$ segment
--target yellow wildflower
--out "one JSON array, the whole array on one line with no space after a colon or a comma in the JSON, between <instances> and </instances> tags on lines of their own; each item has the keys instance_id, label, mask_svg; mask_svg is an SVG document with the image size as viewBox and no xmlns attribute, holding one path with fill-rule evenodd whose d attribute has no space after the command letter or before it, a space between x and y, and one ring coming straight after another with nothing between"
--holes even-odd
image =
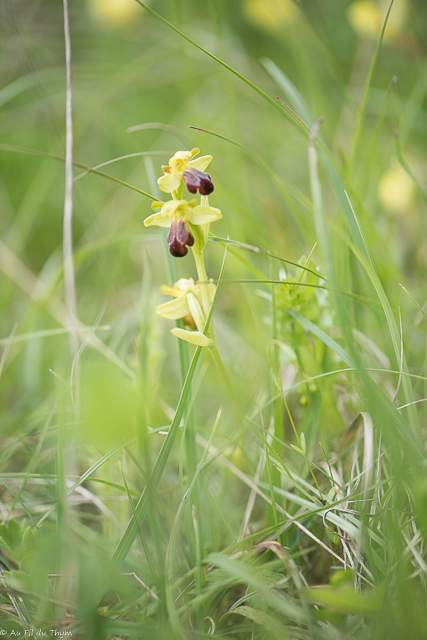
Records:
<instances>
[{"instance_id":1,"label":"yellow wildflower","mask_svg":"<svg viewBox=\"0 0 427 640\"><path fill-rule=\"evenodd\" d=\"M398 216L407 214L413 203L415 192L415 184L411 178L400 165L397 165L384 173L378 185L378 196L381 203L385 210L391 214Z\"/></svg>"},{"instance_id":2,"label":"yellow wildflower","mask_svg":"<svg viewBox=\"0 0 427 640\"><path fill-rule=\"evenodd\" d=\"M276 34L283 32L283 29L291 27L295 24L297 17L297 8L293 0L244 0L243 9L247 18L253 25L259 29Z\"/></svg>"},{"instance_id":3,"label":"yellow wildflower","mask_svg":"<svg viewBox=\"0 0 427 640\"><path fill-rule=\"evenodd\" d=\"M357 0L350 4L347 10L347 17L352 27L357 34L362 37L377 37L381 31L390 0ZM403 0L399 3L395 3L390 14L384 36L384 40L393 40L399 33L402 29L404 23L406 11L406 0Z\"/></svg>"},{"instance_id":4,"label":"yellow wildflower","mask_svg":"<svg viewBox=\"0 0 427 640\"><path fill-rule=\"evenodd\" d=\"M126 27L134 24L136 19L142 14L141 7L133 0L89 0L90 9L95 19L106 26L114 28Z\"/></svg>"}]
</instances>

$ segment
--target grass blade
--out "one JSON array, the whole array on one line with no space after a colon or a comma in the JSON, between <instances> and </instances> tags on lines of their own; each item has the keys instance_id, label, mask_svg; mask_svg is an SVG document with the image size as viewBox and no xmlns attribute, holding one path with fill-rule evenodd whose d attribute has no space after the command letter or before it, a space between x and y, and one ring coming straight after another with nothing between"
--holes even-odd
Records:
<instances>
[{"instance_id":1,"label":"grass blade","mask_svg":"<svg viewBox=\"0 0 427 640\"><path fill-rule=\"evenodd\" d=\"M101 176L118 184L134 191L154 201L159 199L138 188L115 177L91 167L78 162L72 161L73 166L83 169L88 173L92 173ZM58 162L65 163L65 159L59 156L36 150L3 143L0 143L0 150L26 154L53 160Z\"/></svg>"},{"instance_id":2,"label":"grass blade","mask_svg":"<svg viewBox=\"0 0 427 640\"><path fill-rule=\"evenodd\" d=\"M279 104L261 89L229 65L213 54L208 51L156 12L148 5L140 0L136 0L136 2L146 9L146 10L180 36L230 72L241 80L258 94L272 106L288 119L288 121L297 129L304 134L305 130L304 127L296 120L290 117L288 113L283 111Z\"/></svg>"},{"instance_id":3,"label":"grass blade","mask_svg":"<svg viewBox=\"0 0 427 640\"><path fill-rule=\"evenodd\" d=\"M357 152L367 104L368 97L376 67L386 27L394 0L391 0L388 10L385 17L370 66L366 80L363 94L361 102L359 106L356 118L356 126L354 131L350 154L348 163L349 173L351 175L353 171L355 159Z\"/></svg>"},{"instance_id":4,"label":"grass blade","mask_svg":"<svg viewBox=\"0 0 427 640\"><path fill-rule=\"evenodd\" d=\"M187 403L189 399L191 384L202 349L202 347L197 347L192 358L185 380L178 403L176 411L169 430L158 455L150 478L135 508L135 517L132 517L115 550L112 557L112 563L119 564L124 561L132 545L137 533L137 524L141 525L146 515L149 499L149 492L154 492L158 486L168 459ZM220 286L220 281L222 277L225 265L225 257L221 268L218 285L204 329L205 335L208 330L210 322Z\"/></svg>"}]
</instances>

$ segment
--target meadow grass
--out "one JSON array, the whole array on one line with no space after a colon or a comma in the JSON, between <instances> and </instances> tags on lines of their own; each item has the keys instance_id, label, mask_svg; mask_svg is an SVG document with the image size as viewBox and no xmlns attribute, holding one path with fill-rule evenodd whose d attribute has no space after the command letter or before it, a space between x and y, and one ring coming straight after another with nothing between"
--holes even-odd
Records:
<instances>
[{"instance_id":1,"label":"meadow grass","mask_svg":"<svg viewBox=\"0 0 427 640\"><path fill-rule=\"evenodd\" d=\"M426 422L427 363L425 325L426 215L426 6L415 0L390 3L282 0L109 2L1 3L0 178L0 348L1 446L0 455L0 632L6 637L57 636L87 639L122 638L173 639L214 637L228 639L421 640L427 637L426 582L427 479ZM166 228L144 228L153 203L171 200L156 181L175 152L196 147L213 158L208 170L216 190L196 200L223 213L212 225L187 224L195 243L184 258L169 253ZM171 315L165 294L176 283L185 287L186 313ZM172 197L192 199L181 183Z\"/></svg>"}]
</instances>

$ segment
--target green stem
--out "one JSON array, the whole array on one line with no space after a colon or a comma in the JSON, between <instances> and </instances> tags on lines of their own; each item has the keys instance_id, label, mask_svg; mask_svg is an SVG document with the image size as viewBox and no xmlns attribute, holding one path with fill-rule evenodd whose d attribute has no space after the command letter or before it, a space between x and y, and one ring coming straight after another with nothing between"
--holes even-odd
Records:
<instances>
[{"instance_id":1,"label":"green stem","mask_svg":"<svg viewBox=\"0 0 427 640\"><path fill-rule=\"evenodd\" d=\"M208 284L208 277L206 271L204 260L204 250L199 248L196 242L192 249L192 250L200 283L202 295L202 305L205 318L207 318L211 307ZM212 320L208 332L208 336L213 340L213 335Z\"/></svg>"},{"instance_id":2,"label":"green stem","mask_svg":"<svg viewBox=\"0 0 427 640\"><path fill-rule=\"evenodd\" d=\"M209 350L214 362L228 392L231 400L233 409L239 422L244 420L244 414L240 398L239 397L234 383L231 378L227 368L223 361L220 353L215 343Z\"/></svg>"},{"instance_id":3,"label":"green stem","mask_svg":"<svg viewBox=\"0 0 427 640\"><path fill-rule=\"evenodd\" d=\"M236 416L242 420L243 414L242 406L234 385L229 375L216 345L214 336L212 318L206 335L213 340L213 346L210 347L210 352L217 368L221 373L223 380L226 381ZM211 305L208 283L209 283L204 261L204 248L200 248L201 245L196 241L192 249L202 293L202 305L205 318L208 318ZM208 205L208 198L203 196L202 203Z\"/></svg>"}]
</instances>

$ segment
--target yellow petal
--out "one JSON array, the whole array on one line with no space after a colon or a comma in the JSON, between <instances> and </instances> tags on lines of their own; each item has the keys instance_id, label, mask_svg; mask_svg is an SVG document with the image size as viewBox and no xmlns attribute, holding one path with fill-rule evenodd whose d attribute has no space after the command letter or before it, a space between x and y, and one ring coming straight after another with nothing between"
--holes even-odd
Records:
<instances>
[{"instance_id":1,"label":"yellow petal","mask_svg":"<svg viewBox=\"0 0 427 640\"><path fill-rule=\"evenodd\" d=\"M190 311L187 301L186 296L181 296L161 305L156 308L156 313L164 318L169 319L179 319L185 317Z\"/></svg>"},{"instance_id":2,"label":"yellow petal","mask_svg":"<svg viewBox=\"0 0 427 640\"><path fill-rule=\"evenodd\" d=\"M171 287L167 285L161 285L160 288L161 293L165 295L169 295L173 297L179 297L184 294L174 286L175 287Z\"/></svg>"},{"instance_id":3,"label":"yellow petal","mask_svg":"<svg viewBox=\"0 0 427 640\"><path fill-rule=\"evenodd\" d=\"M198 205L192 209L191 213L188 218L189 222L195 225L205 224L213 222L222 218L222 215L220 210L214 207Z\"/></svg>"},{"instance_id":4,"label":"yellow petal","mask_svg":"<svg viewBox=\"0 0 427 640\"><path fill-rule=\"evenodd\" d=\"M190 160L195 154L192 152L195 151L199 152L199 150L198 149L194 149L191 151L177 151L174 155L169 161L169 165L171 165L172 161L175 160Z\"/></svg>"},{"instance_id":5,"label":"yellow petal","mask_svg":"<svg viewBox=\"0 0 427 640\"><path fill-rule=\"evenodd\" d=\"M157 213L153 214L144 220L144 226L148 227L151 226L158 226L166 228L170 228L173 218L172 216L166 215L162 212Z\"/></svg>"},{"instance_id":6,"label":"yellow petal","mask_svg":"<svg viewBox=\"0 0 427 640\"><path fill-rule=\"evenodd\" d=\"M175 328L171 330L173 335L190 343L198 346L207 347L211 346L214 342L208 338L202 333L198 331L189 331L179 328Z\"/></svg>"},{"instance_id":7,"label":"yellow petal","mask_svg":"<svg viewBox=\"0 0 427 640\"><path fill-rule=\"evenodd\" d=\"M174 191L180 186L181 180L175 174L171 173L166 173L157 180L157 183L161 191L168 193L172 193Z\"/></svg>"},{"instance_id":8,"label":"yellow petal","mask_svg":"<svg viewBox=\"0 0 427 640\"><path fill-rule=\"evenodd\" d=\"M189 309L192 317L199 331L202 332L204 328L205 324L205 318L200 304L196 297L193 293L189 293L186 297Z\"/></svg>"},{"instance_id":9,"label":"yellow petal","mask_svg":"<svg viewBox=\"0 0 427 640\"><path fill-rule=\"evenodd\" d=\"M183 200L170 200L163 205L162 210L162 215L169 217L173 217L179 207L183 211L187 208L187 201Z\"/></svg>"},{"instance_id":10,"label":"yellow petal","mask_svg":"<svg viewBox=\"0 0 427 640\"><path fill-rule=\"evenodd\" d=\"M154 201L153 203L152 201L151 208L154 210L162 208L165 203L161 201Z\"/></svg>"},{"instance_id":11,"label":"yellow petal","mask_svg":"<svg viewBox=\"0 0 427 640\"><path fill-rule=\"evenodd\" d=\"M189 161L189 166L192 168L199 169L197 170L205 171L205 170L211 162L213 158L211 155L205 155L207 156L202 156Z\"/></svg>"},{"instance_id":12,"label":"yellow petal","mask_svg":"<svg viewBox=\"0 0 427 640\"><path fill-rule=\"evenodd\" d=\"M194 291L195 285L193 278L185 279L187 278L181 278L175 283L175 287L176 287L184 294L186 294Z\"/></svg>"}]
</instances>

